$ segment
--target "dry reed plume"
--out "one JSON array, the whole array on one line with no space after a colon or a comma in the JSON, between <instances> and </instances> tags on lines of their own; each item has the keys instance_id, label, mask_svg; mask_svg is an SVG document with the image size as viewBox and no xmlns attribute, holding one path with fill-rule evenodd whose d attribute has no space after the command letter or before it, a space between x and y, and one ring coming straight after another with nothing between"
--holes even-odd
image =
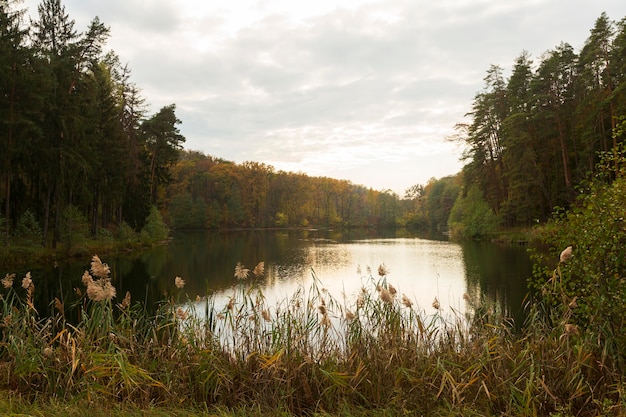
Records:
<instances>
[{"instance_id":1,"label":"dry reed plume","mask_svg":"<svg viewBox=\"0 0 626 417\"><path fill-rule=\"evenodd\" d=\"M91 262L91 276L88 271L84 272L82 279L83 284L87 287L86 291L89 298L93 301L99 302L104 301L109 301L116 296L116 289L112 285L110 279L110 269L108 265L102 262L98 256L94 255ZM97 277L94 281L93 277Z\"/></svg>"}]
</instances>

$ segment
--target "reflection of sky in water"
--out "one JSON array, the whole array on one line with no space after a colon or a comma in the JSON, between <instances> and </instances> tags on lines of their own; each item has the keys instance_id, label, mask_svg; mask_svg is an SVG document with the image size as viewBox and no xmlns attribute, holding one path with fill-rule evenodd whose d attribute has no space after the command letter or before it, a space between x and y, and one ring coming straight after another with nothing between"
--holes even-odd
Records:
<instances>
[{"instance_id":1,"label":"reflection of sky in water","mask_svg":"<svg viewBox=\"0 0 626 417\"><path fill-rule=\"evenodd\" d=\"M261 282L261 289L267 300L268 306L273 306L291 296L301 287L308 290L313 282L313 270L317 277L321 287L327 289L332 296L342 302L345 294L349 306L353 305L360 290L363 285L371 285L367 269L368 265L375 281L379 281L378 266L384 263L388 270L387 281L397 289L400 297L405 294L416 303L415 307L428 313L433 313L432 302L437 297L444 311L457 310L464 311L463 295L466 291L465 270L462 248L453 242L403 238L401 239L383 239L363 240L346 243L317 242L303 249L298 263L288 265L266 263L265 277ZM228 302L228 297L233 294L233 288L216 291L216 308L219 309ZM357 271L360 266L361 276Z\"/></svg>"}]
</instances>

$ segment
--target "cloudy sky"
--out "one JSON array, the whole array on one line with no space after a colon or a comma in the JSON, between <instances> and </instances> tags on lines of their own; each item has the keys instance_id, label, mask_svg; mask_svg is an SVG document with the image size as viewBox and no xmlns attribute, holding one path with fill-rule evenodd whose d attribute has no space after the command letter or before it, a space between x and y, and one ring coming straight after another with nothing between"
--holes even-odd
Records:
<instances>
[{"instance_id":1,"label":"cloudy sky","mask_svg":"<svg viewBox=\"0 0 626 417\"><path fill-rule=\"evenodd\" d=\"M176 103L181 132L187 139L185 147L239 163L246 161L264 162L280 170L344 179L376 189L391 189L402 196L406 187L458 172L463 164L458 160L463 148L444 139L454 133L454 124L463 121L491 63L503 66L507 75L516 57L526 49L535 60L564 40L579 51L597 19L604 10L613 21L626 17L626 2L619 0L232 0L65 0L62 4L81 32L96 15L112 30L108 45L132 71L132 81L140 88L152 115L165 105ZM22 4L35 16L39 1L27 0Z\"/></svg>"}]
</instances>

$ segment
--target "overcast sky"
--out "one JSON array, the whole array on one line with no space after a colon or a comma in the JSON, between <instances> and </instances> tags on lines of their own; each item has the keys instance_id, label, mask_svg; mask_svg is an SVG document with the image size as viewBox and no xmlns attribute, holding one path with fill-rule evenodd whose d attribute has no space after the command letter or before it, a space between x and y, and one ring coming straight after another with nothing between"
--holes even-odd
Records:
<instances>
[{"instance_id":1,"label":"overcast sky","mask_svg":"<svg viewBox=\"0 0 626 417\"><path fill-rule=\"evenodd\" d=\"M391 189L402 196L409 186L456 173L463 167L459 159L463 148L444 140L454 133L454 124L463 121L491 63L503 66L507 76L516 57L526 49L535 60L564 40L579 51L597 19L604 10L613 21L626 17L626 1L620 0L272 0L65 0L62 4L81 32L96 15L112 32L107 44L132 70L132 81L140 88L152 115L165 105L176 103L181 132L187 139L184 147L236 162L259 161L283 170L348 180L375 189ZM36 17L38 0L26 0L23 5Z\"/></svg>"}]
</instances>

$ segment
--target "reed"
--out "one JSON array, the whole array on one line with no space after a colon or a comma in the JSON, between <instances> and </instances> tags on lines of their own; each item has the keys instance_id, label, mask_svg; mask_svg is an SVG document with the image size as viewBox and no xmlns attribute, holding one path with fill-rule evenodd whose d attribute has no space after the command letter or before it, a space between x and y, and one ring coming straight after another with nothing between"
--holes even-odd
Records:
<instances>
[{"instance_id":1,"label":"reed","mask_svg":"<svg viewBox=\"0 0 626 417\"><path fill-rule=\"evenodd\" d=\"M11 274L2 279L4 290L0 304L0 347L1 389L31 399L58 401L114 402L146 408L155 404L222 410L279 410L282 415L371 414L375 413L429 415L617 415L626 412L623 376L607 351L569 323L565 306L557 311L544 312L541 305L529 304L528 319L520 332L493 306L466 298L469 313L443 312L435 301L427 313L389 283L385 268L378 268L378 277L370 274L357 297L336 299L326 291L313 272L313 283L271 306L255 282L263 273L262 263L251 271L238 263L234 275L240 282L224 305L219 305L214 297L192 300L187 297L183 278L173 278L170 294L159 304L156 314L147 314L145 306L132 302L130 293L116 304L107 265L94 256L91 269L84 274L85 288L77 294L78 300L69 307L54 299L56 316L40 319L31 302L38 277L25 276L20 285ZM79 320L71 324L64 314L66 309L79 309Z\"/></svg>"}]
</instances>

